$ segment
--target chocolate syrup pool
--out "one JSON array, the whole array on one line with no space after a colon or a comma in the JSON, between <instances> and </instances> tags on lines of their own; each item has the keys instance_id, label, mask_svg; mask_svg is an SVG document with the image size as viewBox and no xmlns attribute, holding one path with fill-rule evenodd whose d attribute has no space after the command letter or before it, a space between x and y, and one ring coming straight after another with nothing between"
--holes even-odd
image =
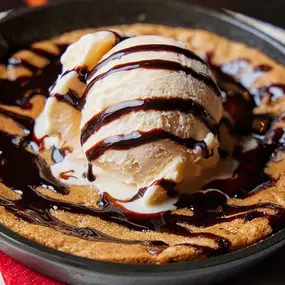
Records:
<instances>
[{"instance_id":1,"label":"chocolate syrup pool","mask_svg":"<svg viewBox=\"0 0 285 285\"><path fill-rule=\"evenodd\" d=\"M276 100L280 93L285 91L283 85L277 84L254 90L249 90L239 82L234 80L234 74L224 73L229 68L229 64L222 66L211 65L217 76L219 86L223 93L225 110L231 115L231 121L224 119L221 123L226 125L235 137L255 137L259 146L244 153L238 149L234 152L234 157L239 163L233 176L227 179L216 179L205 185L205 189L193 194L181 195L176 205L179 208L187 208L193 212L192 216L171 213L141 214L126 211L117 205L112 197L106 193L102 195L97 207L87 207L82 205L60 201L45 196L37 190L40 186L65 195L69 193L68 187L55 179L52 175L49 168L43 159L31 151L32 132L34 124L32 119L1 108L0 114L13 120L28 134L24 137L8 134L0 130L0 174L1 182L21 195L18 200L8 200L0 197L0 205L21 219L31 223L49 227L65 234L93 241L100 241L130 244L138 244L148 247L151 254L158 254L170 245L162 241L134 240L127 240L112 237L94 228L87 227L83 228L71 226L59 220L52 215L52 210L62 210L77 214L91 215L120 225L136 231L150 231L165 232L186 237L200 237L213 240L217 244L214 248L188 243L182 245L193 247L206 256L224 253L230 249L231 244L226 238L209 233L193 232L181 225L190 225L203 228L237 219L241 219L247 222L259 217L267 218L274 232L285 226L285 216L284 209L277 205L269 203L261 203L248 206L232 206L227 204L229 197L242 199L258 191L272 185L272 181L264 172L265 166L278 149L282 148L284 129L272 129L272 121L279 118L272 118L266 115L255 116L252 111L255 105L265 96L269 94L272 101ZM47 97L49 87L53 84L61 69L58 57L44 50L32 49L33 52L48 59L50 63L41 70L22 60L9 60L8 65L19 65L29 69L33 73L32 77L21 78L12 82L4 79L0 80L0 103L4 105L11 105L27 109L31 107L30 99L37 94ZM134 102L130 105L123 105L118 107L115 113L111 113L107 110L95 117L87 124L82 137L83 142L93 132L104 124L119 117L125 113L151 109L160 110L176 109L183 112L192 112L198 117L211 129L217 133L217 125L209 115L193 102L185 101L170 102L162 98L161 102L141 101ZM144 66L151 68L159 68L183 71L180 66L159 63L153 62L144 62ZM160 180L156 182L164 188L170 196L176 194L175 187L172 181ZM63 101L76 107L80 105L79 98L73 93L65 96ZM256 77L263 72L267 72L271 67L260 66L252 71L251 76ZM147 50L166 49L171 52L174 48L168 47L147 46ZM130 201L138 200L144 195L145 189L141 189ZM198 80L204 80L219 92L209 79L196 74ZM142 46L133 50L123 51L128 53L141 51ZM132 147L134 141L130 140L123 148ZM166 136L159 133L162 139L173 139ZM95 180L91 172L88 179ZM147 140L140 140L140 144L149 142ZM268 209L273 210L274 214L268 214ZM230 64L239 66L239 61ZM61 54L65 49L61 45ZM221 154L228 155L221 149ZM54 150L54 154L62 152ZM205 157L209 155L205 150Z\"/></svg>"}]
</instances>

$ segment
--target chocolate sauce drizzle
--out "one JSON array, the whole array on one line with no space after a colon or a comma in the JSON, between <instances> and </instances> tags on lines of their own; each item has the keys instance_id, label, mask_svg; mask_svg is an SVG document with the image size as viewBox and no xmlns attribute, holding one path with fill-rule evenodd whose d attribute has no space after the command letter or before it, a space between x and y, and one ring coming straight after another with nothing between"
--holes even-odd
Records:
<instances>
[{"instance_id":1,"label":"chocolate sauce drizzle","mask_svg":"<svg viewBox=\"0 0 285 285\"><path fill-rule=\"evenodd\" d=\"M34 73L32 77L19 77L16 81L12 81L5 79L0 79L0 104L15 106L18 106L22 108L28 109L32 107L30 100L33 96L40 95L47 97L49 96L49 87L53 84L61 70L61 65L59 60L59 56L53 54L43 50L34 48L32 51L40 55L49 54L49 63L42 69L36 69L30 65L28 67L24 60L17 60L17 66L21 65L26 68L30 70ZM62 55L67 46L62 45L58 45Z\"/></svg>"},{"instance_id":2,"label":"chocolate sauce drizzle","mask_svg":"<svg viewBox=\"0 0 285 285\"><path fill-rule=\"evenodd\" d=\"M54 178L48 166L41 157L25 149L25 139L22 137L8 134L0 131L0 146L1 150L0 161L1 165L0 172L0 178L2 183L13 189L24 191L24 189L28 187L48 185L61 194L68 194L68 189L64 185ZM17 179L15 179L15 174L17 175Z\"/></svg>"},{"instance_id":3,"label":"chocolate sauce drizzle","mask_svg":"<svg viewBox=\"0 0 285 285\"><path fill-rule=\"evenodd\" d=\"M95 83L107 77L108 76L117 72L126 71L141 68L148 69L163 70L167 70L176 72L180 71L192 76L194 78L199 81L201 81L214 91L213 92L218 96L220 96L220 92L219 88L213 79L211 79L207 74L197 72L193 69L189 67L181 65L180 63L166 60L153 59L151 60L145 60L134 62L130 62L122 64L117 65L105 72L101 74L94 77L89 83L84 94L83 98L86 98L90 89L95 85ZM85 103L85 100L82 101L82 107Z\"/></svg>"},{"instance_id":4,"label":"chocolate sauce drizzle","mask_svg":"<svg viewBox=\"0 0 285 285\"><path fill-rule=\"evenodd\" d=\"M22 137L0 132L0 176L1 182L21 195L18 200L8 200L3 197L0 198L0 205L21 219L36 224L49 227L65 234L74 236L89 240L130 244L138 244L148 247L151 254L159 254L170 245L162 241L126 240L109 236L98 229L87 227L75 227L58 220L53 214L54 210L61 210L77 214L94 216L123 226L135 231L150 231L165 232L187 237L200 237L215 241L217 247L213 248L201 246L190 242L182 245L192 247L208 256L227 252L230 248L230 242L225 238L209 233L192 231L187 225L205 228L214 225L240 219L246 222L262 217L267 218L273 230L276 231L285 226L285 215L283 207L269 203L262 203L246 206L236 206L228 204L229 197L244 198L266 187L273 186L263 170L275 150L284 145L284 130L279 128L275 129L270 128L273 120L269 120L266 127L257 127L261 135L258 148L244 153L236 150L235 157L240 163L233 178L220 181L212 181L211 185L205 186L205 190L191 194L180 196L176 206L194 211L192 216L171 213L141 214L126 211L115 203L114 199L106 193L102 196L98 204L99 208L89 207L51 198L44 195L38 188L42 187L66 195L69 189L54 178L44 160L35 154L26 149L30 136ZM60 72L58 57L51 56L48 52L41 50L35 52L49 59L51 64L36 73L30 78L19 79L15 82L1 80L0 87L0 103L25 108L31 107L29 100L35 92L46 96L49 87ZM222 88L226 109L232 116L232 130L240 129L248 124L248 120L244 120L240 115L251 113L254 105L253 95L231 76L223 74L222 67L214 67L219 71L218 78L219 83ZM101 142L100 148L94 149L89 154L91 159L110 148L117 149L129 148L130 138L133 143L138 145L150 140L153 135L156 140L164 138L171 139L180 144L190 147L201 146L205 156L209 155L204 145L194 141L186 141L155 129L151 134L147 132L143 134L137 132L130 134L126 142L122 136L109 141ZM120 105L114 110L108 108L89 123L87 130L94 132L103 125L127 112L133 112L128 101L127 105ZM33 120L27 117L19 115L1 108L0 114L11 118L20 126L30 132L33 128ZM172 181L162 180L156 182L166 189L170 196L176 194L175 186ZM144 100L135 100L134 105L143 108L160 108L158 102L151 102ZM171 63L148 63L143 68L165 68L175 70ZM253 135L257 118L250 116L251 127L247 128L246 135ZM214 128L215 124L202 110L197 113L210 126ZM185 112L191 107L178 102L176 108ZM141 67L139 63L117 68L124 70ZM147 189L143 189L129 201L141 198ZM242 98L242 104L237 104L236 98ZM262 67L263 73L270 69ZM108 73L100 76L106 76L114 71ZM241 132L236 134L242 136Z\"/></svg>"},{"instance_id":5,"label":"chocolate sauce drizzle","mask_svg":"<svg viewBox=\"0 0 285 285\"><path fill-rule=\"evenodd\" d=\"M95 216L106 220L120 224L134 230L150 230L173 231L165 223L166 220L160 215L152 220L148 221L136 216L132 218L127 215L123 210L107 200L102 209L94 208L53 199L45 196L36 189L42 187L64 194L68 194L68 189L51 175L49 168L40 157L28 151L20 144L16 142L14 137L0 131L1 153L0 161L1 165L0 172L1 182L11 188L22 192L20 199L11 201L4 198L0 198L0 205L20 218L31 223L49 227L66 234L90 240L110 242L117 242L127 244L141 244L147 246L166 246L166 243L159 241L132 241L115 238L105 234L97 229L91 228L79 228L71 226L59 220L52 215L52 210L62 210L77 214L82 214ZM182 227L177 226L180 231L178 235L209 237L214 237L220 248L220 243L225 247L226 241L216 236L208 234L201 234L191 233ZM18 179L14 178L14 172L18 173ZM21 156L22 165L17 161ZM22 164L25 165L23 169Z\"/></svg>"},{"instance_id":6,"label":"chocolate sauce drizzle","mask_svg":"<svg viewBox=\"0 0 285 285\"><path fill-rule=\"evenodd\" d=\"M5 110L7 109L0 108L0 115L10 118L15 122L16 122L18 126L24 130L25 132L30 134L33 130L34 126L34 120L31 118L27 116L21 115L17 113L11 111Z\"/></svg>"},{"instance_id":7,"label":"chocolate sauce drizzle","mask_svg":"<svg viewBox=\"0 0 285 285\"><path fill-rule=\"evenodd\" d=\"M79 80L83 83L86 83L87 81L89 72L87 66L78 66L70 70L65 71L60 77L61 78L62 78L71 72L76 72ZM51 95L52 93L52 88L51 90Z\"/></svg>"},{"instance_id":8,"label":"chocolate sauce drizzle","mask_svg":"<svg viewBox=\"0 0 285 285\"><path fill-rule=\"evenodd\" d=\"M170 52L183 55L188 58L191 59L198 61L203 64L206 64L204 60L193 52L187 49L182 48L177 46L161 44L148 44L144 45L140 45L134 46L120 50L114 53L107 58L102 61L96 66L94 68L91 72L90 74L90 78L101 68L105 65L111 61L118 59L121 59L123 56L134 53L150 51L153 52Z\"/></svg>"},{"instance_id":9,"label":"chocolate sauce drizzle","mask_svg":"<svg viewBox=\"0 0 285 285\"><path fill-rule=\"evenodd\" d=\"M273 83L266 86L261 87L257 88L250 86L259 78L265 73L271 71L272 67L265 64L261 64L257 66L253 67L250 66L250 59L239 59L223 64L219 66L213 63L214 52L209 52L206 56L206 60L219 79L219 87L223 90L228 90L230 94L232 92L237 92L244 96L248 100L252 102L250 104L258 106L261 102L264 97L266 97L271 101L275 101L281 98L285 95L285 85L281 83ZM248 71L243 74L242 71L244 70ZM234 88L230 88L231 84ZM228 86L229 88L225 88Z\"/></svg>"},{"instance_id":10,"label":"chocolate sauce drizzle","mask_svg":"<svg viewBox=\"0 0 285 285\"><path fill-rule=\"evenodd\" d=\"M144 197L145 192L149 189L147 188L154 186L154 185L159 186L164 189L167 194L168 197L173 197L177 195L176 187L176 183L170 180L164 179L163 178L154 182L148 187L141 188L134 196L127 200L112 199L121 202L133 202Z\"/></svg>"},{"instance_id":11,"label":"chocolate sauce drizzle","mask_svg":"<svg viewBox=\"0 0 285 285\"><path fill-rule=\"evenodd\" d=\"M194 149L197 147L201 148L203 158L207 158L212 155L209 151L205 141L199 141L192 138L182 138L166 131L162 129L154 129L145 132L141 131L135 131L128 134L125 134L114 136L109 137L99 142L86 151L86 156L89 161L95 160L102 155L108 150L125 150L139 146L148 143L161 140L167 139L184 146L190 149Z\"/></svg>"},{"instance_id":12,"label":"chocolate sauce drizzle","mask_svg":"<svg viewBox=\"0 0 285 285\"><path fill-rule=\"evenodd\" d=\"M80 110L80 105L81 99L79 95L74 91L70 89L69 90L66 94L54 94L52 97L56 98L58 101L63 102L67 104L76 109Z\"/></svg>"},{"instance_id":13,"label":"chocolate sauce drizzle","mask_svg":"<svg viewBox=\"0 0 285 285\"><path fill-rule=\"evenodd\" d=\"M81 96L75 91L71 89L70 88L66 94L53 94L53 90L51 89L50 93L52 94L49 96L56 98L57 100L65 103L76 109L80 110L81 108ZM78 81L79 79L82 83L86 83L88 74L88 70L87 67L83 66L78 66L80 67L75 67L74 69L66 71L61 75L61 79L62 78L71 72L75 72L77 73Z\"/></svg>"},{"instance_id":14,"label":"chocolate sauce drizzle","mask_svg":"<svg viewBox=\"0 0 285 285\"><path fill-rule=\"evenodd\" d=\"M94 174L92 168L92 164L90 163L88 163L88 169L86 173L86 177L88 180L88 181L92 182L96 180L96 176Z\"/></svg>"},{"instance_id":15,"label":"chocolate sauce drizzle","mask_svg":"<svg viewBox=\"0 0 285 285\"><path fill-rule=\"evenodd\" d=\"M218 135L218 125L212 117L206 110L206 109L199 104L195 102L191 99L171 98L150 98L148 99L139 99L121 102L111 106L107 108L101 112L92 117L85 125L82 131L81 136L81 144L83 144L96 132L103 126L121 117L130 113L142 111L152 110L159 111L177 111L188 114L192 114L206 125L213 134Z\"/></svg>"},{"instance_id":16,"label":"chocolate sauce drizzle","mask_svg":"<svg viewBox=\"0 0 285 285\"><path fill-rule=\"evenodd\" d=\"M240 163L233 173L232 177L227 179L217 179L210 182L204 185L204 189L218 189L224 193L231 197L240 198L244 198L248 196L248 194L255 190L257 186L267 182L270 178L264 173L264 169L271 156L274 151L275 146L271 145L264 144L260 144L259 146L251 150L245 152L241 152L234 155L234 158Z\"/></svg>"}]
</instances>

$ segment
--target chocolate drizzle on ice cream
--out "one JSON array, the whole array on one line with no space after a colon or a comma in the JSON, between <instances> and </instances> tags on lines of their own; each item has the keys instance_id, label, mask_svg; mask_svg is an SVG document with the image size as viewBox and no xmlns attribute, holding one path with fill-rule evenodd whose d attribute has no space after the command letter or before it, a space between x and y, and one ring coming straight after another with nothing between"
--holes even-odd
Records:
<instances>
[{"instance_id":1,"label":"chocolate drizzle on ice cream","mask_svg":"<svg viewBox=\"0 0 285 285\"><path fill-rule=\"evenodd\" d=\"M171 98L148 98L146 99L139 99L121 102L111 106L107 108L101 112L92 117L85 125L82 130L81 135L81 144L85 143L91 135L98 131L102 127L107 124L121 117L130 113L142 111L152 110L161 111L177 111L188 114L192 114L204 123L215 136L218 132L218 125L205 108L200 105L191 99Z\"/></svg>"},{"instance_id":2,"label":"chocolate drizzle on ice cream","mask_svg":"<svg viewBox=\"0 0 285 285\"><path fill-rule=\"evenodd\" d=\"M187 49L172 45L158 44L147 44L143 45L139 45L119 50L100 62L92 71L90 75L91 78L100 68L108 63L113 60L118 59L126 55L134 53L151 51L152 52L172 52L174 53L183 55L190 59L193 59L198 61L202 63L202 64L206 64L206 63L202 58L198 56L193 52L188 49Z\"/></svg>"},{"instance_id":3,"label":"chocolate drizzle on ice cream","mask_svg":"<svg viewBox=\"0 0 285 285\"><path fill-rule=\"evenodd\" d=\"M161 129L153 129L147 132L137 131L127 134L110 137L96 144L86 152L86 156L89 161L95 160L107 151L111 149L118 150L124 150L132 148L148 143L166 139L174 142L181 145L185 146L190 149L201 148L203 154L201 155L205 158L211 157L211 153L209 153L206 143L203 141L198 141L194 139L190 138L183 138L179 137Z\"/></svg>"},{"instance_id":4,"label":"chocolate drizzle on ice cream","mask_svg":"<svg viewBox=\"0 0 285 285\"><path fill-rule=\"evenodd\" d=\"M217 96L220 96L220 91L217 85L208 75L201 73L196 72L195 70L191 68L172 61L163 60L155 59L150 60L145 60L133 62L129 62L124 64L117 65L112 68L104 73L98 75L91 79L90 83L89 83L84 96L87 96L90 89L99 81L114 73L119 72L133 70L138 68L149 69L159 69L163 70L179 72L179 71L183 72L204 83L210 87L213 90ZM93 73L91 71L91 76Z\"/></svg>"}]
</instances>

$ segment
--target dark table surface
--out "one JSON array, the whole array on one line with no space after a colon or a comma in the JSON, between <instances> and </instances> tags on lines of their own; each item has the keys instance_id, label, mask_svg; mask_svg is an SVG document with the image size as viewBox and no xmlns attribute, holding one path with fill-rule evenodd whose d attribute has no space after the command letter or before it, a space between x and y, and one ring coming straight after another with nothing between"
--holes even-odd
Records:
<instances>
[{"instance_id":1,"label":"dark table surface","mask_svg":"<svg viewBox=\"0 0 285 285\"><path fill-rule=\"evenodd\" d=\"M193 2L218 8L222 7L228 9L248 15L271 23L285 28L285 0L272 0L268 1L258 0L193 0ZM285 248L269 258L266 259L262 262L236 276L220 285L285 285L285 279L284 261L285 257ZM43 4L49 1L45 0L0 0L0 11L15 8L27 6L33 6ZM50 0L54 2L59 0ZM192 2L189 0L183 0L185 1Z\"/></svg>"}]
</instances>

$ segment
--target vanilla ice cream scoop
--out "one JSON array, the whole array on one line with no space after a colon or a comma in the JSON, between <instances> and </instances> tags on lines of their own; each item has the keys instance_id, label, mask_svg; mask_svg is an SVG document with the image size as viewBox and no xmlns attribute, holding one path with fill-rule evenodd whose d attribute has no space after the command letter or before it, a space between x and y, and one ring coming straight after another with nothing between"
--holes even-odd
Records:
<instances>
[{"instance_id":1,"label":"vanilla ice cream scoop","mask_svg":"<svg viewBox=\"0 0 285 285\"><path fill-rule=\"evenodd\" d=\"M86 85L84 78L87 72L92 69L107 52L119 41L120 37L118 33L111 31L99 31L99 32L85 35L75 43L69 46L61 58L62 67L63 71L52 88L44 110L41 115L36 121L35 130L35 134L37 138L41 138L49 136L45 141L47 147L54 145L59 148L65 147L72 151L80 150L80 132L81 112L79 108L80 99L85 91Z\"/></svg>"},{"instance_id":2,"label":"vanilla ice cream scoop","mask_svg":"<svg viewBox=\"0 0 285 285\"><path fill-rule=\"evenodd\" d=\"M54 145L59 148L69 147L70 154L66 156L63 162L53 166L52 170L55 176L61 177L60 173L72 169L73 175L65 182L82 185L94 185L101 192L107 192L130 210L146 213L163 211L175 209L175 199L173 194L168 198L166 184L179 191L193 191L198 190L194 185L196 179L202 175L204 171L216 165L219 159L218 124L223 114L222 101L214 76L205 62L180 42L159 36L139 36L124 38L114 31L102 31L82 37L78 42L70 46L62 57L63 71L52 90L43 112L36 122L35 133L38 138L45 137L46 148ZM93 171L96 177L91 182L85 174L88 169ZM142 188L144 195L133 198Z\"/></svg>"},{"instance_id":3,"label":"vanilla ice cream scoop","mask_svg":"<svg viewBox=\"0 0 285 285\"><path fill-rule=\"evenodd\" d=\"M207 65L196 55L189 51L185 45L174 40L158 36L137 36L125 40L118 44L109 51L92 71L89 76L87 88L85 92L85 105L82 111L81 132L81 144L88 160L117 179L128 184L134 184L140 187L146 187L155 181L163 178L179 183L183 180L190 180L201 174L202 170L215 164L218 158L217 149L218 144L217 133L217 125L222 115L222 104L219 90L216 85L214 76Z\"/></svg>"}]
</instances>

